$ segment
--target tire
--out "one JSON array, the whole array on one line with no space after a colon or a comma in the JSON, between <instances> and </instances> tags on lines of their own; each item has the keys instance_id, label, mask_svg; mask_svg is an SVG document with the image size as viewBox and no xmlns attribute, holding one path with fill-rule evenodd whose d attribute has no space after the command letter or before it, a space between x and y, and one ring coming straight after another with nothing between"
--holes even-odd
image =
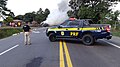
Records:
<instances>
[{"instance_id":1,"label":"tire","mask_svg":"<svg viewBox=\"0 0 120 67\"><path fill-rule=\"evenodd\" d=\"M50 33L52 34L49 34L49 39L51 42L55 42L56 41L56 37L54 33Z\"/></svg>"},{"instance_id":2,"label":"tire","mask_svg":"<svg viewBox=\"0 0 120 67\"><path fill-rule=\"evenodd\" d=\"M82 38L83 45L84 44L88 46L92 45L95 41L93 36L89 34L85 34Z\"/></svg>"}]
</instances>

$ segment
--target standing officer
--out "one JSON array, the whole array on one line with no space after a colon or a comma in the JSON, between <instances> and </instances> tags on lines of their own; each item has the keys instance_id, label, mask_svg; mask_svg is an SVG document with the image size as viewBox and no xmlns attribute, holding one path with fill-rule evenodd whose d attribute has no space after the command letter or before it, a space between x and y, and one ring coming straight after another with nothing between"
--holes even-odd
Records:
<instances>
[{"instance_id":1,"label":"standing officer","mask_svg":"<svg viewBox=\"0 0 120 67\"><path fill-rule=\"evenodd\" d=\"M31 45L30 39L30 35L31 29L28 22L26 22L26 23L23 27L24 39L24 44L26 45L28 45L26 44Z\"/></svg>"}]
</instances>

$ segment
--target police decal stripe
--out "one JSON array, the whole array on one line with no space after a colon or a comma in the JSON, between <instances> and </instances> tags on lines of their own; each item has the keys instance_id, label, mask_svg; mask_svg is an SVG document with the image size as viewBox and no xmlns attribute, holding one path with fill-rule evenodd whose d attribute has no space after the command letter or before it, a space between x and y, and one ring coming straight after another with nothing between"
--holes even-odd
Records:
<instances>
[{"instance_id":1,"label":"police decal stripe","mask_svg":"<svg viewBox=\"0 0 120 67\"><path fill-rule=\"evenodd\" d=\"M99 26L99 28L95 28L91 27L93 28L52 28L47 31L70 31L77 30L75 31L79 30L77 31L81 30L83 31L86 30L101 30ZM103 28L102 29L103 31Z\"/></svg>"}]
</instances>

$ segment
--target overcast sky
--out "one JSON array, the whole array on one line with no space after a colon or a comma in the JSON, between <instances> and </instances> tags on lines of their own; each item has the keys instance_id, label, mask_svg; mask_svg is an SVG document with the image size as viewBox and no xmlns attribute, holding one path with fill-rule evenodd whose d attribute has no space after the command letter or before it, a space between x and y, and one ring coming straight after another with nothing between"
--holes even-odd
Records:
<instances>
[{"instance_id":1,"label":"overcast sky","mask_svg":"<svg viewBox=\"0 0 120 67\"><path fill-rule=\"evenodd\" d=\"M13 12L14 12L15 15L19 15L22 14L22 15L28 12L37 11L40 9L38 8L42 8L44 11L45 8L49 8L51 10L57 9L58 6L56 5L61 1L59 0L8 0L7 3L8 10L9 9Z\"/></svg>"},{"instance_id":2,"label":"overcast sky","mask_svg":"<svg viewBox=\"0 0 120 67\"><path fill-rule=\"evenodd\" d=\"M40 9L38 8L44 8L42 9L49 8L51 10L57 9L58 5L56 4L60 3L61 0L8 0L7 2L7 6L9 10L10 8L12 12L13 11L15 15L21 15L19 14L23 15L28 12L37 11ZM114 9L116 9L120 10L119 6L120 8L120 4L118 4L118 6Z\"/></svg>"}]
</instances>

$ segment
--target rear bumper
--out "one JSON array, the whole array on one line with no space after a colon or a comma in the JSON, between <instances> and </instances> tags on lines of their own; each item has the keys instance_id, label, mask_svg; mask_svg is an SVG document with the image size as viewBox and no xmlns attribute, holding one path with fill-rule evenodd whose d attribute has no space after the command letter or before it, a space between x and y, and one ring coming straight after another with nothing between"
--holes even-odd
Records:
<instances>
[{"instance_id":1,"label":"rear bumper","mask_svg":"<svg viewBox=\"0 0 120 67\"><path fill-rule=\"evenodd\" d=\"M106 36L106 40L107 38L108 40L112 38L112 37L111 33L110 35Z\"/></svg>"},{"instance_id":2,"label":"rear bumper","mask_svg":"<svg viewBox=\"0 0 120 67\"><path fill-rule=\"evenodd\" d=\"M99 33L94 37L97 39L111 39L112 38L112 34L108 32L103 33L105 32L101 33L103 34L99 34Z\"/></svg>"}]
</instances>

